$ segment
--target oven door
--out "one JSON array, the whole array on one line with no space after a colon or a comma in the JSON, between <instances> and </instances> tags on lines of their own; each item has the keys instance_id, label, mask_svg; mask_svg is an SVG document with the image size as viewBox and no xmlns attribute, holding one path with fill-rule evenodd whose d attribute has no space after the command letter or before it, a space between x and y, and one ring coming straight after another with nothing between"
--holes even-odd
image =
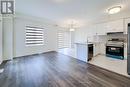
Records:
<instances>
[{"instance_id":1,"label":"oven door","mask_svg":"<svg viewBox=\"0 0 130 87\"><path fill-rule=\"evenodd\" d=\"M124 59L124 48L122 47L110 46L106 46L106 55L111 57L120 59Z\"/></svg>"}]
</instances>

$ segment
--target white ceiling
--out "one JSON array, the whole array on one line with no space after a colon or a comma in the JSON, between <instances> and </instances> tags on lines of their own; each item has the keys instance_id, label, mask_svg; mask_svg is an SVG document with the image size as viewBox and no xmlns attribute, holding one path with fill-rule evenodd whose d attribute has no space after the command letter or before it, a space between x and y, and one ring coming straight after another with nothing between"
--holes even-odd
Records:
<instances>
[{"instance_id":1,"label":"white ceiling","mask_svg":"<svg viewBox=\"0 0 130 87\"><path fill-rule=\"evenodd\" d=\"M16 13L22 13L28 15L40 17L45 18L58 22L62 22L68 19L73 19L77 20L88 21L99 18L99 17L108 16L107 12L106 14L106 9L116 5L121 5L123 7L121 12L119 13L122 13L126 11L130 11L130 5L127 3L130 3L130 0L16 0Z\"/></svg>"}]
</instances>

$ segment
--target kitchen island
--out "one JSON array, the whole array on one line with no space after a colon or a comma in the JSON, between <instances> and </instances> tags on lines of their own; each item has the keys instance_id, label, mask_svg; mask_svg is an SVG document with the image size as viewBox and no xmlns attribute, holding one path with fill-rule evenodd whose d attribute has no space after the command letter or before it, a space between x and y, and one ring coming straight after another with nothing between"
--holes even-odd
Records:
<instances>
[{"instance_id":1,"label":"kitchen island","mask_svg":"<svg viewBox=\"0 0 130 87\"><path fill-rule=\"evenodd\" d=\"M76 45L76 49L77 59L82 60L80 61L88 62L90 53L91 50L91 53L93 53L93 44L91 43L75 43ZM92 47L92 48L90 47L91 45ZM91 55L92 58L92 54Z\"/></svg>"}]
</instances>

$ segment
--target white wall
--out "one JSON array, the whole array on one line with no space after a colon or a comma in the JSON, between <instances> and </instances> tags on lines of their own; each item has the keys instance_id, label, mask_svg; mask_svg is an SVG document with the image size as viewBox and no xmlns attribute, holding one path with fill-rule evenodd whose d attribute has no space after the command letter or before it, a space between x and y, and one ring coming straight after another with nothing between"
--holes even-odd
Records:
<instances>
[{"instance_id":1,"label":"white wall","mask_svg":"<svg viewBox=\"0 0 130 87\"><path fill-rule=\"evenodd\" d=\"M9 60L14 58L12 57L16 57L28 55L40 53L51 51L57 51L57 33L58 27L57 27L50 21L34 17L28 16L18 16L18 17L11 15L4 15L0 17L0 49L0 63L3 60ZM25 44L25 26L33 26L40 27L44 28L45 40L44 39L45 44L40 46L26 47ZM2 19L2 23L1 21Z\"/></svg>"},{"instance_id":2,"label":"white wall","mask_svg":"<svg viewBox=\"0 0 130 87\"><path fill-rule=\"evenodd\" d=\"M29 19L20 17L16 17L14 20L14 37L13 35L14 39L14 54L13 52L14 57L16 57L28 55L40 53L51 51L56 51L57 49L57 30L58 30L56 26L46 23L47 22L43 20L39 21L41 20L37 20L37 18ZM44 39L45 44L40 46L25 46L25 27L28 26L40 27L44 28L45 40Z\"/></svg>"},{"instance_id":3,"label":"white wall","mask_svg":"<svg viewBox=\"0 0 130 87\"><path fill-rule=\"evenodd\" d=\"M13 17L11 16L6 16L2 17L3 21L2 21L3 35L3 60L9 60L13 58Z\"/></svg>"},{"instance_id":4,"label":"white wall","mask_svg":"<svg viewBox=\"0 0 130 87\"><path fill-rule=\"evenodd\" d=\"M3 48L2 43L2 18L0 14L0 64L1 64L3 59L2 58L3 56L2 51L3 50L2 46Z\"/></svg>"},{"instance_id":5,"label":"white wall","mask_svg":"<svg viewBox=\"0 0 130 87\"><path fill-rule=\"evenodd\" d=\"M89 39L91 41L90 39L94 39L91 37L94 36L95 30L94 31L95 27L93 26L86 26L82 27L78 29L76 29L75 34L75 42L79 42L77 43L81 42L81 43L89 41L87 40Z\"/></svg>"}]
</instances>

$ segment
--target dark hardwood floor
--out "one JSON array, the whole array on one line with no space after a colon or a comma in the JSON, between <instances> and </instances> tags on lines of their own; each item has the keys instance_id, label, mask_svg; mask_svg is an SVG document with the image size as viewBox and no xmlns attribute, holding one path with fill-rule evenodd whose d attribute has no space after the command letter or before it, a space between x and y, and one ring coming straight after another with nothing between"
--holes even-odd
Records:
<instances>
[{"instance_id":1,"label":"dark hardwood floor","mask_svg":"<svg viewBox=\"0 0 130 87\"><path fill-rule=\"evenodd\" d=\"M25 57L17 58L12 61L5 62L0 66L1 68L4 67L5 69L5 71L1 74L0 75L0 87L130 87L130 79L123 76L121 76L112 72L102 69L90 64L87 64L83 62L65 55L54 52L48 52L50 53L46 53L38 55L34 55Z\"/></svg>"}]
</instances>

